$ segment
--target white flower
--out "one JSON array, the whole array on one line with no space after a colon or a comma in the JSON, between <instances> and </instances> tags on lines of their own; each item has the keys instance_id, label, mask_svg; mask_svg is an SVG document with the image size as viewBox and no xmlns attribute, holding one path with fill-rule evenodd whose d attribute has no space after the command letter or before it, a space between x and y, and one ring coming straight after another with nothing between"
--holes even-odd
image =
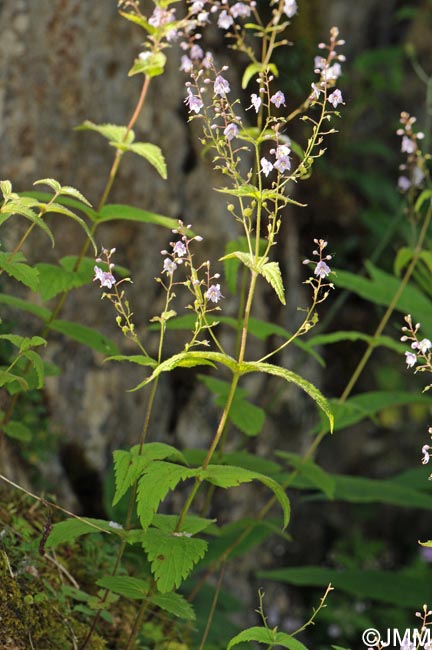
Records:
<instances>
[{"instance_id":1,"label":"white flower","mask_svg":"<svg viewBox=\"0 0 432 650\"><path fill-rule=\"evenodd\" d=\"M423 456L422 460L422 464L426 464L428 463L430 458L430 454L428 452L429 448L430 449L432 448L428 445L424 445L422 448L422 452Z\"/></svg>"},{"instance_id":2,"label":"white flower","mask_svg":"<svg viewBox=\"0 0 432 650\"><path fill-rule=\"evenodd\" d=\"M415 354L409 351L406 351L405 353L406 359L406 363L408 368L409 368L413 367L416 363L417 362L417 358Z\"/></svg>"}]
</instances>

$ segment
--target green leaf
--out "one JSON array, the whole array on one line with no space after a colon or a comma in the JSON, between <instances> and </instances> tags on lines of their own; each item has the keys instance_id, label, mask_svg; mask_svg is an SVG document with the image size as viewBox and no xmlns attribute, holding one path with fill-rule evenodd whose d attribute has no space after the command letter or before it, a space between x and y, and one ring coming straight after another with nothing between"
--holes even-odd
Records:
<instances>
[{"instance_id":1,"label":"green leaf","mask_svg":"<svg viewBox=\"0 0 432 650\"><path fill-rule=\"evenodd\" d=\"M49 324L50 329L54 330L63 334L74 340L87 346L88 347L104 354L110 354L112 355L118 353L118 349L115 343L102 334L91 328L80 324L62 320L55 320Z\"/></svg>"},{"instance_id":2,"label":"green leaf","mask_svg":"<svg viewBox=\"0 0 432 650\"><path fill-rule=\"evenodd\" d=\"M103 124L96 124L86 119L82 124L75 128L75 130L91 130L97 132L112 143L133 143L135 135L132 129L128 131L127 127L107 123Z\"/></svg>"},{"instance_id":3,"label":"green leaf","mask_svg":"<svg viewBox=\"0 0 432 650\"><path fill-rule=\"evenodd\" d=\"M253 77L261 72L265 72L267 68L266 64L258 63L250 63L246 68L243 74L242 79L242 84L241 82L242 89L246 89L250 81Z\"/></svg>"},{"instance_id":4,"label":"green leaf","mask_svg":"<svg viewBox=\"0 0 432 650\"><path fill-rule=\"evenodd\" d=\"M101 519L89 518L80 518L74 517L55 524L54 525L46 543L47 548L55 547L61 543L74 541L77 537L91 533L112 533L123 536L125 531L112 525L113 523Z\"/></svg>"},{"instance_id":5,"label":"green leaf","mask_svg":"<svg viewBox=\"0 0 432 650\"><path fill-rule=\"evenodd\" d=\"M418 198L415 205L415 212L419 212L424 202L424 201L429 200L432 198L432 190L430 189L426 189L421 192L421 193Z\"/></svg>"},{"instance_id":6,"label":"green leaf","mask_svg":"<svg viewBox=\"0 0 432 650\"><path fill-rule=\"evenodd\" d=\"M265 422L266 415L264 410L248 401L243 399L238 399L235 396L229 411L229 417L233 424L244 434L252 437L256 436L261 432ZM216 402L222 407L222 401Z\"/></svg>"},{"instance_id":7,"label":"green leaf","mask_svg":"<svg viewBox=\"0 0 432 650\"><path fill-rule=\"evenodd\" d=\"M150 602L163 610L180 618L191 621L195 620L195 613L191 604L180 594L172 592L170 593L161 593L153 595L150 599Z\"/></svg>"},{"instance_id":8,"label":"green leaf","mask_svg":"<svg viewBox=\"0 0 432 650\"><path fill-rule=\"evenodd\" d=\"M252 436L258 435L261 431L265 421L265 411L245 399L246 391L238 387L229 412L229 417L232 423L241 431L247 435ZM230 389L230 383L205 375L200 375L199 378L216 396L215 403L219 406L223 407L228 397Z\"/></svg>"},{"instance_id":9,"label":"green leaf","mask_svg":"<svg viewBox=\"0 0 432 650\"><path fill-rule=\"evenodd\" d=\"M216 520L208 519L195 515L187 515L183 520L181 527L179 531L191 535L195 535L213 525ZM155 514L152 522L152 526L168 533L174 533L178 522L178 515Z\"/></svg>"},{"instance_id":10,"label":"green leaf","mask_svg":"<svg viewBox=\"0 0 432 650\"><path fill-rule=\"evenodd\" d=\"M22 261L24 257L18 253L14 255L12 261L8 261L11 257L11 253L0 252L0 269L2 269L9 275L31 289L33 292L37 292L39 287L39 275L37 269L26 264Z\"/></svg>"},{"instance_id":11,"label":"green leaf","mask_svg":"<svg viewBox=\"0 0 432 650\"><path fill-rule=\"evenodd\" d=\"M84 231L93 247L96 255L97 253L97 247L93 237L85 221L71 210L60 202L53 202L48 205L45 214L50 213L57 213L62 214L70 218L79 224Z\"/></svg>"},{"instance_id":12,"label":"green leaf","mask_svg":"<svg viewBox=\"0 0 432 650\"><path fill-rule=\"evenodd\" d=\"M361 332L351 331L342 331L331 332L327 334L317 335L311 338L303 344L306 349L315 346L320 346L337 343L343 341L356 341L360 340L377 347L382 346L403 354L403 351L407 348L403 344L389 336L374 337Z\"/></svg>"},{"instance_id":13,"label":"green leaf","mask_svg":"<svg viewBox=\"0 0 432 650\"><path fill-rule=\"evenodd\" d=\"M53 264L40 263L36 265L39 276L40 293L43 300L47 301L54 297L60 293L82 286L90 281L91 277L86 270L78 272L74 272Z\"/></svg>"},{"instance_id":14,"label":"green leaf","mask_svg":"<svg viewBox=\"0 0 432 650\"><path fill-rule=\"evenodd\" d=\"M334 430L333 429L334 418L329 403L318 389L311 383L294 373L284 368L263 362L243 362L241 369L241 373L244 374L251 372L264 372L268 374L277 376L295 384L307 393L317 404L325 414L329 421L330 431Z\"/></svg>"},{"instance_id":15,"label":"green leaf","mask_svg":"<svg viewBox=\"0 0 432 650\"><path fill-rule=\"evenodd\" d=\"M21 390L25 391L30 389L29 385L26 380L22 377L11 372L0 368L0 387L17 382ZM8 389L11 394L13 392L10 386Z\"/></svg>"},{"instance_id":16,"label":"green leaf","mask_svg":"<svg viewBox=\"0 0 432 650\"><path fill-rule=\"evenodd\" d=\"M119 14L126 19L138 25L144 29L150 34L155 34L156 29L149 24L145 17L119 10Z\"/></svg>"},{"instance_id":17,"label":"green leaf","mask_svg":"<svg viewBox=\"0 0 432 650\"><path fill-rule=\"evenodd\" d=\"M4 199L7 199L12 193L12 185L10 181L8 180L4 180L0 181L0 190L2 194Z\"/></svg>"},{"instance_id":18,"label":"green leaf","mask_svg":"<svg viewBox=\"0 0 432 650\"><path fill-rule=\"evenodd\" d=\"M197 476L199 469L193 469L160 460L156 460L144 468L141 478L139 480L137 494L137 512L143 529L146 530L150 525L157 510L159 505L165 498L169 491L174 489L180 481Z\"/></svg>"},{"instance_id":19,"label":"green leaf","mask_svg":"<svg viewBox=\"0 0 432 650\"><path fill-rule=\"evenodd\" d=\"M226 650L229 650L240 643L250 641L255 641L264 644L268 647L280 646L292 650L308 650L305 646L293 637L283 632L278 632L277 628L273 629L255 626L242 631L236 635L229 643Z\"/></svg>"},{"instance_id":20,"label":"green leaf","mask_svg":"<svg viewBox=\"0 0 432 650\"><path fill-rule=\"evenodd\" d=\"M234 372L237 367L237 363L233 358L221 353L213 352L188 351L174 355L157 366L150 377L149 377L132 389L131 392L135 391L143 387L152 381L163 372L168 372L178 367L194 367L200 365L207 365L214 366L214 363L220 363L228 367Z\"/></svg>"},{"instance_id":21,"label":"green leaf","mask_svg":"<svg viewBox=\"0 0 432 650\"><path fill-rule=\"evenodd\" d=\"M24 357L26 357L29 361L35 370L38 379L37 388L42 388L44 384L44 364L42 359L39 354L32 350L27 350L22 353Z\"/></svg>"},{"instance_id":22,"label":"green leaf","mask_svg":"<svg viewBox=\"0 0 432 650\"><path fill-rule=\"evenodd\" d=\"M33 185L41 185L39 184L47 185L53 189L54 193L56 193L57 194L61 192L61 184L57 181L55 179L49 178L43 178L45 179L40 179L34 182Z\"/></svg>"},{"instance_id":23,"label":"green leaf","mask_svg":"<svg viewBox=\"0 0 432 650\"><path fill-rule=\"evenodd\" d=\"M68 196L59 195L56 200L56 203L71 207L86 214L92 221L95 221L98 213L92 208L90 206L87 201L83 204L82 200L77 200ZM52 199L52 195L46 192L34 191L22 193L21 197L33 199L37 199L36 204L39 204L40 202L47 203Z\"/></svg>"},{"instance_id":24,"label":"green leaf","mask_svg":"<svg viewBox=\"0 0 432 650\"><path fill-rule=\"evenodd\" d=\"M282 451L277 451L275 455L286 460L303 476L314 486L321 490L330 500L334 498L336 484L334 476L323 469L310 459L306 461L299 455Z\"/></svg>"},{"instance_id":25,"label":"green leaf","mask_svg":"<svg viewBox=\"0 0 432 650\"><path fill-rule=\"evenodd\" d=\"M290 503L282 487L275 481L268 476L239 467L224 465L209 465L206 470L200 472L200 477L205 480L215 485L226 489L232 487L239 486L240 484L257 480L273 491L274 495L278 501L282 508L284 516L284 529L288 525L290 517Z\"/></svg>"},{"instance_id":26,"label":"green leaf","mask_svg":"<svg viewBox=\"0 0 432 650\"><path fill-rule=\"evenodd\" d=\"M223 261L235 258L239 259L245 266L256 273L260 273L263 266L266 262L268 258L264 257L260 257L256 258L248 252L238 251L234 251L219 259Z\"/></svg>"},{"instance_id":27,"label":"green leaf","mask_svg":"<svg viewBox=\"0 0 432 650\"><path fill-rule=\"evenodd\" d=\"M284 288L281 274L279 264L276 262L268 262L261 267L260 268L260 273L273 288L275 291L281 303L285 305L286 303L284 295Z\"/></svg>"},{"instance_id":28,"label":"green leaf","mask_svg":"<svg viewBox=\"0 0 432 650\"><path fill-rule=\"evenodd\" d=\"M16 198L10 201L0 209L0 225L13 215L16 214L23 216L29 220L42 230L47 235L53 247L55 243L52 232L41 216L34 211L31 207L41 207L38 202L30 198L22 196L14 195Z\"/></svg>"},{"instance_id":29,"label":"green leaf","mask_svg":"<svg viewBox=\"0 0 432 650\"><path fill-rule=\"evenodd\" d=\"M345 501L352 503L384 503L396 506L423 509L428 510L432 510L432 497L419 489L415 489L408 485L399 482L398 477L383 480L332 474L335 483L333 499ZM315 486L307 476L298 476L294 480L292 485L297 488L314 488Z\"/></svg>"},{"instance_id":30,"label":"green leaf","mask_svg":"<svg viewBox=\"0 0 432 650\"><path fill-rule=\"evenodd\" d=\"M351 290L368 301L385 306L389 305L400 285L400 280L391 275L380 270L369 262L365 264L372 279L368 279L345 271L337 270L332 280L336 286ZM432 304L429 298L427 297L412 284L408 284L403 291L401 296L396 305L396 310L404 314L411 314L414 320L422 323L423 331L432 333L431 325L432 321Z\"/></svg>"},{"instance_id":31,"label":"green leaf","mask_svg":"<svg viewBox=\"0 0 432 650\"><path fill-rule=\"evenodd\" d=\"M176 448L164 443L155 442L144 445L139 455L139 445L132 447L130 451L120 450L113 451L115 479L116 488L113 500L113 505L116 505L121 498L140 476L144 469L154 460L163 460L168 459L186 464L186 460L182 453Z\"/></svg>"},{"instance_id":32,"label":"green leaf","mask_svg":"<svg viewBox=\"0 0 432 650\"><path fill-rule=\"evenodd\" d=\"M108 362L109 361L117 361L124 362L124 361L137 364L137 365L154 367L157 366L157 361L148 356L140 355L122 355L114 355L106 358L104 361Z\"/></svg>"},{"instance_id":33,"label":"green leaf","mask_svg":"<svg viewBox=\"0 0 432 650\"><path fill-rule=\"evenodd\" d=\"M7 340L15 346L19 348L20 352L26 351L32 347L36 347L47 344L47 341L43 338L38 336L28 337L23 337L19 335L11 334L0 334L0 340Z\"/></svg>"},{"instance_id":34,"label":"green leaf","mask_svg":"<svg viewBox=\"0 0 432 650\"><path fill-rule=\"evenodd\" d=\"M89 207L92 207L92 205L80 191L73 187L69 186L62 186L61 191L61 195L63 195L70 196L78 200L83 203Z\"/></svg>"},{"instance_id":35,"label":"green leaf","mask_svg":"<svg viewBox=\"0 0 432 650\"><path fill-rule=\"evenodd\" d=\"M129 576L108 576L98 579L96 582L97 585L112 592L131 599L142 600L146 598L149 590L149 584L144 580Z\"/></svg>"},{"instance_id":36,"label":"green leaf","mask_svg":"<svg viewBox=\"0 0 432 650\"><path fill-rule=\"evenodd\" d=\"M161 51L156 53L152 53L147 57L143 59L139 58L135 59L134 64L128 73L128 76L132 76L136 74L142 73L151 78L163 74L166 63L166 57Z\"/></svg>"},{"instance_id":37,"label":"green leaf","mask_svg":"<svg viewBox=\"0 0 432 650\"><path fill-rule=\"evenodd\" d=\"M409 404L421 404L430 405L430 397L421 394L402 391L375 391L363 393L349 398L341 404L338 400L329 400L334 417L335 422L334 429L339 430L357 423L367 418L371 418L384 409L392 407L398 407ZM327 423L323 423L324 428Z\"/></svg>"},{"instance_id":38,"label":"green leaf","mask_svg":"<svg viewBox=\"0 0 432 650\"><path fill-rule=\"evenodd\" d=\"M132 152L146 159L156 170L163 179L167 179L167 168L164 156L160 148L156 145L148 143L137 142L132 144L114 143L116 147L125 151Z\"/></svg>"},{"instance_id":39,"label":"green leaf","mask_svg":"<svg viewBox=\"0 0 432 650\"><path fill-rule=\"evenodd\" d=\"M271 571L258 572L260 577L290 584L326 587L330 582L336 590L345 592L359 599L375 600L405 608L418 608L418 603L426 603L432 601L432 584L428 574L405 575L401 572L392 571L360 569L338 570L310 566L306 567L287 568Z\"/></svg>"},{"instance_id":40,"label":"green leaf","mask_svg":"<svg viewBox=\"0 0 432 650\"><path fill-rule=\"evenodd\" d=\"M168 534L158 529L151 528L147 532L142 544L151 564L151 568L159 592L164 593L169 592L181 585L182 581L186 579L197 562L204 557L208 544L203 540L185 536L181 533Z\"/></svg>"},{"instance_id":41,"label":"green leaf","mask_svg":"<svg viewBox=\"0 0 432 650\"><path fill-rule=\"evenodd\" d=\"M14 439L19 440L23 442L28 442L31 440L32 436L31 430L25 425L21 422L13 420L2 426L1 427L5 434Z\"/></svg>"},{"instance_id":42,"label":"green leaf","mask_svg":"<svg viewBox=\"0 0 432 650\"><path fill-rule=\"evenodd\" d=\"M149 223L161 226L171 230L178 227L178 220L168 217L140 209L132 206L119 204L108 204L103 207L99 214L98 223L102 223L117 220L124 220L143 223Z\"/></svg>"},{"instance_id":43,"label":"green leaf","mask_svg":"<svg viewBox=\"0 0 432 650\"><path fill-rule=\"evenodd\" d=\"M42 320L46 322L50 317L51 313L49 309L40 306L28 301L6 294L0 293L0 304L5 304L15 308L32 314L36 316Z\"/></svg>"}]
</instances>

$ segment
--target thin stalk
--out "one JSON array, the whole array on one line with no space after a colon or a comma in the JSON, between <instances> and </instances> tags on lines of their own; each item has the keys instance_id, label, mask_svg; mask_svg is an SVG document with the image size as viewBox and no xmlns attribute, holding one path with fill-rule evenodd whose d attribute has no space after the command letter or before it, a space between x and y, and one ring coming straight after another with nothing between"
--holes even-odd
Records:
<instances>
[{"instance_id":1,"label":"thin stalk","mask_svg":"<svg viewBox=\"0 0 432 650\"><path fill-rule=\"evenodd\" d=\"M199 650L204 650L204 645L207 639L213 619L217 604L220 593L225 567L223 563L222 565L219 574L215 592L212 602L205 629L200 643Z\"/></svg>"},{"instance_id":2,"label":"thin stalk","mask_svg":"<svg viewBox=\"0 0 432 650\"><path fill-rule=\"evenodd\" d=\"M238 372L233 374L230 388L222 415L214 437L210 447L202 465L203 471L207 468L210 462L222 436L228 420L229 411L231 407L235 394L240 376ZM245 354L248 330L248 325L257 278L256 272L252 271L247 301L246 300L245 315L243 325L242 334L237 362L240 365L244 359ZM175 530L178 533L186 516L201 485L201 479L197 478L179 516Z\"/></svg>"},{"instance_id":3,"label":"thin stalk","mask_svg":"<svg viewBox=\"0 0 432 650\"><path fill-rule=\"evenodd\" d=\"M340 402L344 402L350 394L357 381L368 361L374 349L376 339L380 337L392 314L400 298L410 279L421 254L422 248L432 216L432 206L430 206L426 214L412 258L398 288L393 297L371 340L369 342L367 348L357 366L339 400Z\"/></svg>"},{"instance_id":4,"label":"thin stalk","mask_svg":"<svg viewBox=\"0 0 432 650\"><path fill-rule=\"evenodd\" d=\"M149 604L148 600L152 595L156 586L153 584L149 592L147 599L143 601L136 618L130 635L124 650L131 650L133 644L139 632L145 614L148 608Z\"/></svg>"}]
</instances>

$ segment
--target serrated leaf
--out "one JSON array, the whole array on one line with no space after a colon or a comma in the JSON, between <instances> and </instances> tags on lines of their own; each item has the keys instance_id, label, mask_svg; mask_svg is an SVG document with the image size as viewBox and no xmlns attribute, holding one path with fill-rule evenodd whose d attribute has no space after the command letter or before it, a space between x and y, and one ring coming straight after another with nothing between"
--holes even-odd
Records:
<instances>
[{"instance_id":1,"label":"serrated leaf","mask_svg":"<svg viewBox=\"0 0 432 650\"><path fill-rule=\"evenodd\" d=\"M155 442L144 445L139 455L139 445L134 446L130 451L122 450L113 451L115 479L116 488L113 500L113 505L116 505L121 498L140 476L146 466L154 460L162 460L169 459L186 464L186 460L182 453L176 448L164 443Z\"/></svg>"},{"instance_id":2,"label":"serrated leaf","mask_svg":"<svg viewBox=\"0 0 432 650\"><path fill-rule=\"evenodd\" d=\"M0 387L17 382L22 390L28 390L29 386L26 380L22 377L10 371L0 368ZM7 389L11 392L11 388Z\"/></svg>"},{"instance_id":3,"label":"serrated leaf","mask_svg":"<svg viewBox=\"0 0 432 650\"><path fill-rule=\"evenodd\" d=\"M281 303L285 305L286 303L284 295L284 288L280 268L278 262L268 262L260 267L260 273L273 288L275 291Z\"/></svg>"},{"instance_id":4,"label":"serrated leaf","mask_svg":"<svg viewBox=\"0 0 432 650\"><path fill-rule=\"evenodd\" d=\"M98 579L96 582L97 585L124 597L138 600L142 600L146 598L149 590L149 585L147 581L130 576L108 576Z\"/></svg>"},{"instance_id":5,"label":"serrated leaf","mask_svg":"<svg viewBox=\"0 0 432 650\"><path fill-rule=\"evenodd\" d=\"M78 537L86 534L95 533L112 533L123 536L124 531L112 525L112 523L102 519L88 518L82 518L74 517L58 523L54 524L51 532L47 540L47 548L54 547L65 542L72 542Z\"/></svg>"},{"instance_id":6,"label":"serrated leaf","mask_svg":"<svg viewBox=\"0 0 432 650\"><path fill-rule=\"evenodd\" d=\"M123 11L119 10L119 14L126 19L140 26L146 30L150 34L154 34L156 30L153 26L151 26L145 18L136 14Z\"/></svg>"},{"instance_id":7,"label":"serrated leaf","mask_svg":"<svg viewBox=\"0 0 432 650\"><path fill-rule=\"evenodd\" d=\"M13 260L9 262L10 254L2 252L0 254L0 268L4 270L9 275L31 289L33 292L37 292L39 287L39 277L37 269L26 264L22 261L23 257L17 254L13 256Z\"/></svg>"},{"instance_id":8,"label":"serrated leaf","mask_svg":"<svg viewBox=\"0 0 432 650\"><path fill-rule=\"evenodd\" d=\"M53 190L56 194L60 193L61 189L61 184L57 181L55 179L49 178L43 178L45 179L40 179L34 182L33 185L47 185L53 189Z\"/></svg>"},{"instance_id":9,"label":"serrated leaf","mask_svg":"<svg viewBox=\"0 0 432 650\"><path fill-rule=\"evenodd\" d=\"M162 593L170 592L181 585L182 581L188 577L194 566L199 560L203 558L207 549L207 543L203 540L176 534L167 534L159 529L150 528L143 541L142 545L147 554L156 583L158 591Z\"/></svg>"},{"instance_id":10,"label":"serrated leaf","mask_svg":"<svg viewBox=\"0 0 432 650\"><path fill-rule=\"evenodd\" d=\"M268 374L280 377L288 382L294 383L308 394L313 399L328 418L330 427L330 431L333 431L334 418L329 403L319 390L310 382L309 382L295 373L284 368L263 362L243 362L240 373L245 374L251 372L264 372Z\"/></svg>"},{"instance_id":11,"label":"serrated leaf","mask_svg":"<svg viewBox=\"0 0 432 650\"><path fill-rule=\"evenodd\" d=\"M88 347L104 354L116 354L118 351L116 344L104 335L89 327L69 321L59 320L55 320L48 324L51 329L57 331L80 343L85 345Z\"/></svg>"},{"instance_id":12,"label":"serrated leaf","mask_svg":"<svg viewBox=\"0 0 432 650\"><path fill-rule=\"evenodd\" d=\"M145 468L138 484L137 497L137 512L143 529L146 530L150 525L159 505L165 498L169 491L174 489L180 481L195 477L199 473L199 469L193 469L160 460L156 460Z\"/></svg>"},{"instance_id":13,"label":"serrated leaf","mask_svg":"<svg viewBox=\"0 0 432 650\"><path fill-rule=\"evenodd\" d=\"M84 285L89 282L91 278L86 271L74 272L53 264L40 263L36 265L39 275L39 279L40 293L43 300L47 301L59 294Z\"/></svg>"},{"instance_id":14,"label":"serrated leaf","mask_svg":"<svg viewBox=\"0 0 432 650\"><path fill-rule=\"evenodd\" d=\"M167 179L167 168L164 156L160 148L156 145L149 143L135 142L127 145L117 144L115 146L124 150L132 152L146 159L156 170L163 179Z\"/></svg>"},{"instance_id":15,"label":"serrated leaf","mask_svg":"<svg viewBox=\"0 0 432 650\"><path fill-rule=\"evenodd\" d=\"M75 130L91 130L97 132L112 143L132 143L135 137L133 130L128 131L127 127L108 123L100 124L96 124L86 119L82 124L75 128Z\"/></svg>"},{"instance_id":16,"label":"serrated leaf","mask_svg":"<svg viewBox=\"0 0 432 650\"><path fill-rule=\"evenodd\" d=\"M278 501L282 508L284 516L284 529L288 525L290 517L290 502L283 489L276 481L265 475L240 467L225 465L209 465L206 470L200 472L200 478L220 487L227 488L238 486L243 483L249 482L256 480L260 482L273 491L274 495Z\"/></svg>"},{"instance_id":17,"label":"serrated leaf","mask_svg":"<svg viewBox=\"0 0 432 650\"><path fill-rule=\"evenodd\" d=\"M15 346L19 348L20 352L26 351L32 347L37 347L41 345L46 345L46 340L41 337L37 336L30 337L23 337L19 335L11 334L0 334L0 340L7 340Z\"/></svg>"},{"instance_id":18,"label":"serrated leaf","mask_svg":"<svg viewBox=\"0 0 432 650\"><path fill-rule=\"evenodd\" d=\"M261 273L261 270L267 261L268 258L264 257L259 257L257 258L249 253L241 251L234 251L228 254L221 258L222 261L233 258L234 257L238 259L247 267L251 270L257 273Z\"/></svg>"},{"instance_id":19,"label":"serrated leaf","mask_svg":"<svg viewBox=\"0 0 432 650\"><path fill-rule=\"evenodd\" d=\"M73 187L69 186L62 186L61 191L61 195L71 196L72 197L87 205L88 207L92 207L92 205L80 191Z\"/></svg>"},{"instance_id":20,"label":"serrated leaf","mask_svg":"<svg viewBox=\"0 0 432 650\"><path fill-rule=\"evenodd\" d=\"M233 358L221 353L213 352L188 351L174 355L157 366L152 375L129 391L133 392L143 387L152 381L163 372L167 372L179 367L194 367L200 365L209 365L214 367L214 363L220 363L228 367L234 372L237 367L237 363Z\"/></svg>"},{"instance_id":21,"label":"serrated leaf","mask_svg":"<svg viewBox=\"0 0 432 650\"><path fill-rule=\"evenodd\" d=\"M125 220L134 222L155 224L166 228L172 230L178 227L178 220L151 212L146 211L132 206L119 204L108 204L102 208L97 219L98 223L102 223L117 220Z\"/></svg>"},{"instance_id":22,"label":"serrated leaf","mask_svg":"<svg viewBox=\"0 0 432 650\"><path fill-rule=\"evenodd\" d=\"M31 430L24 424L21 422L13 420L4 425L0 425L0 429L2 429L5 434L14 439L19 440L23 442L28 442L31 440L32 436Z\"/></svg>"},{"instance_id":23,"label":"serrated leaf","mask_svg":"<svg viewBox=\"0 0 432 650\"><path fill-rule=\"evenodd\" d=\"M191 621L195 620L195 613L191 604L180 594L172 592L170 593L161 593L153 595L150 599L150 602L163 610L180 618Z\"/></svg>"},{"instance_id":24,"label":"serrated leaf","mask_svg":"<svg viewBox=\"0 0 432 650\"><path fill-rule=\"evenodd\" d=\"M227 650L229 650L240 643L249 641L253 641L264 644L268 647L280 646L286 648L289 650L307 650L306 646L290 635L283 632L278 632L277 628L273 629L255 626L242 631L231 640L228 645Z\"/></svg>"},{"instance_id":25,"label":"serrated leaf","mask_svg":"<svg viewBox=\"0 0 432 650\"><path fill-rule=\"evenodd\" d=\"M44 364L42 359L39 354L38 354L33 350L28 350L23 352L23 356L27 358L35 370L38 379L37 388L42 388L44 384Z\"/></svg>"},{"instance_id":26,"label":"serrated leaf","mask_svg":"<svg viewBox=\"0 0 432 650\"><path fill-rule=\"evenodd\" d=\"M98 213L86 204L79 200L66 196L58 195L56 202L73 208L84 213L93 221L95 221ZM20 198L37 199L36 204L42 202L47 203L52 199L52 195L46 192L34 191L33 191L20 194Z\"/></svg>"},{"instance_id":27,"label":"serrated leaf","mask_svg":"<svg viewBox=\"0 0 432 650\"><path fill-rule=\"evenodd\" d=\"M11 195L12 191L12 185L10 181L8 180L3 180L1 181L0 182L0 190L2 194L4 199L8 198Z\"/></svg>"}]
</instances>

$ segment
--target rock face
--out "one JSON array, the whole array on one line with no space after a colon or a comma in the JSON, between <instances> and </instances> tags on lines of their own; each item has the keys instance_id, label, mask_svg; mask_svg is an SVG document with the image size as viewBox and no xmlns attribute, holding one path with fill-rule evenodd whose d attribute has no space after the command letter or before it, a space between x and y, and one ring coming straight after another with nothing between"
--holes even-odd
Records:
<instances>
[{"instance_id":1,"label":"rock face","mask_svg":"<svg viewBox=\"0 0 432 650\"><path fill-rule=\"evenodd\" d=\"M0 131L2 139L0 154L1 178L10 178L16 190L30 189L34 179L50 176L78 188L96 205L103 194L114 152L98 134L74 131L74 127L88 119L96 123L127 124L140 93L140 78L126 76L143 38L139 28L118 16L115 2L67 0L18 0L0 4L2 34L1 45ZM184 79L179 70L179 50L175 47L169 52L167 73L151 82L149 97L135 128L138 140L158 143L167 157L168 181L162 180L146 162L129 154L125 156L108 202L126 203L189 222L205 239L202 256L216 261L223 252L222 243L237 236L236 224L226 211L226 198L211 190L224 182L212 168L210 160L200 158L199 123L188 124L184 100ZM58 424L65 445L78 445L95 473L103 473L110 460L111 449L135 441L142 427L144 394L125 392L142 378L141 372L103 364L101 356L55 334L47 356L63 369L62 376L48 380L47 392L49 409ZM160 228L118 222L99 228L96 238L98 245L117 246L116 261L130 268L134 283L129 292L138 327L144 328L152 316L161 310L163 297L153 279L160 272L160 252L170 241L170 232ZM337 23L342 33L353 35L347 46L355 55L372 39L374 43L386 45L391 37L385 29L396 3L369 1L355 5L338 0L322 3L317 0L301 10L294 28L303 37L317 33L312 41L324 39L329 25ZM188 443L190 412L198 413L205 402L200 384L184 378L163 380L154 412L153 432L157 439L171 439L177 432L183 443ZM289 320L304 301L299 249L304 251L298 219L287 211L280 237L279 260L287 278ZM114 338L126 350L130 349L116 329L112 307L105 301L101 303L95 285L71 292L61 316L97 327ZM32 240L25 251L35 261L53 261L64 255L76 254L82 244L82 232L59 216L51 218L57 239L54 252L40 236ZM296 391L285 391L277 408L295 422L294 429L302 430L309 418ZM257 298L257 316L293 327L264 286ZM221 62L229 62L231 55L214 33L209 36ZM189 431L195 445L200 435L203 445L211 434L211 425L200 422L199 432ZM249 386L253 396L273 389L272 385L257 379ZM263 447L268 448L283 431L271 425ZM235 314L235 304L228 294L223 306L226 314ZM180 335L169 338L167 353L177 352ZM13 241L16 226L11 226L4 238ZM377 26L373 39L366 27L372 22ZM308 241L313 235L310 219L306 223ZM309 371L309 377L319 383L317 370ZM255 340L254 356L263 344ZM292 352L282 362L292 364ZM152 347L150 335L145 340Z\"/></svg>"}]
</instances>

